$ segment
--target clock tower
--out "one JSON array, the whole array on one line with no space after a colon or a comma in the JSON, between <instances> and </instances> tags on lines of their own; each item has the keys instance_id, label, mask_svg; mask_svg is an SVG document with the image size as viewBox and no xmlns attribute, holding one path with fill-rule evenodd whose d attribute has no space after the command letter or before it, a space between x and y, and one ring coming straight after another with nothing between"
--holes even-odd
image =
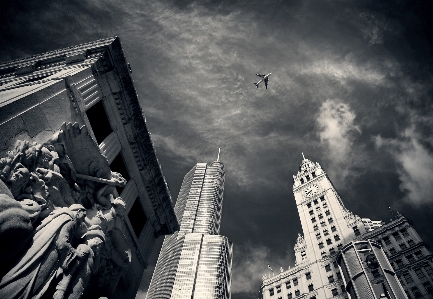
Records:
<instances>
[{"instance_id":1,"label":"clock tower","mask_svg":"<svg viewBox=\"0 0 433 299\"><path fill-rule=\"evenodd\" d=\"M336 252L345 244L353 240L355 236L359 235L365 232L364 226L360 217L354 215L349 211L345 207L333 185L319 163L315 163L304 157L297 174L293 176L293 191L298 211L300 218L306 246L306 254L313 260L319 260L327 256L331 256Z\"/></svg>"}]
</instances>

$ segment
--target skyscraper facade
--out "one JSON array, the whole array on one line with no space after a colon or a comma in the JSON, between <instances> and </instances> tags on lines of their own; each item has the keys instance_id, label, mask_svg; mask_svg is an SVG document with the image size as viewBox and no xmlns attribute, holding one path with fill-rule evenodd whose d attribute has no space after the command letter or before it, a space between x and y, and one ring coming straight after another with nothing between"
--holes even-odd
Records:
<instances>
[{"instance_id":1,"label":"skyscraper facade","mask_svg":"<svg viewBox=\"0 0 433 299\"><path fill-rule=\"evenodd\" d=\"M147 299L160 298L230 298L232 251L232 242L226 237L219 235L220 227L224 185L224 165L217 160L209 165L205 163L199 163L185 175L175 207L175 212L180 224L180 230L171 235L165 237L147 294Z\"/></svg>"},{"instance_id":2,"label":"skyscraper facade","mask_svg":"<svg viewBox=\"0 0 433 299\"><path fill-rule=\"evenodd\" d=\"M299 234L295 247L296 263L285 272L282 267L279 274L264 275L261 290L262 298L268 299L299 298L315 299L336 298L431 298L432 288L432 255L406 218L400 215L390 223L386 224L357 216L346 209L337 191L320 165L304 158L297 174L293 176L293 191L302 227L303 234Z\"/></svg>"}]
</instances>

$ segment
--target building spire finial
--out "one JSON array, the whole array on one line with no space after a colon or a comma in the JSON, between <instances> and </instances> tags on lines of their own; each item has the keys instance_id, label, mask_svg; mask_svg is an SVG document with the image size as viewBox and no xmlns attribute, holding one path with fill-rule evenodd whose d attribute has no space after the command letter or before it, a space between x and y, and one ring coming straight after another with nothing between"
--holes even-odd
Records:
<instances>
[{"instance_id":1,"label":"building spire finial","mask_svg":"<svg viewBox=\"0 0 433 299\"><path fill-rule=\"evenodd\" d=\"M305 160L305 157L302 151L303 160Z\"/></svg>"},{"instance_id":2,"label":"building spire finial","mask_svg":"<svg viewBox=\"0 0 433 299\"><path fill-rule=\"evenodd\" d=\"M220 149L219 147L218 152L217 162L219 162L220 154Z\"/></svg>"}]
</instances>

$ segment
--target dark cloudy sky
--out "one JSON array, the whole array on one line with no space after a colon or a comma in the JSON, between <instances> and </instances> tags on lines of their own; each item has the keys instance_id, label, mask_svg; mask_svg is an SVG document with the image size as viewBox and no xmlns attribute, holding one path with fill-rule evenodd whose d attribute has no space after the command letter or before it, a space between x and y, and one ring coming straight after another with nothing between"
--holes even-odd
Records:
<instances>
[{"instance_id":1,"label":"dark cloudy sky","mask_svg":"<svg viewBox=\"0 0 433 299\"><path fill-rule=\"evenodd\" d=\"M162 168L175 200L184 174L198 162L210 162L216 159L219 146L226 169L226 180L221 233L234 242L234 256L232 289L233 299L256 298L267 263L276 269L293 265L294 259L293 248L297 234L301 229L292 191L292 175L297 172L304 151L307 158L320 163L340 193L347 208L362 217L390 220L389 205L411 218L425 240L433 246L433 195L433 102L433 21L431 1L425 0L320 0L260 1L255 0L225 1L93 1L0 0L0 62L115 35L120 36L128 60L131 64L136 87ZM254 86L257 72L272 72L268 91ZM153 269L151 265L145 274L138 298L143 298Z\"/></svg>"}]
</instances>

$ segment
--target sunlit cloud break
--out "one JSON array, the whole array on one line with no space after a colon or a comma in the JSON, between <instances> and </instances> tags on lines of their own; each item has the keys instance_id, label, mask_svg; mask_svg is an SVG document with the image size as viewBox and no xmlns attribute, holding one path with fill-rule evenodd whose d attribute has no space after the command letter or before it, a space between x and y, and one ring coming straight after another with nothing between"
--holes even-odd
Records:
<instances>
[{"instance_id":1,"label":"sunlit cloud break","mask_svg":"<svg viewBox=\"0 0 433 299\"><path fill-rule=\"evenodd\" d=\"M406 193L405 200L410 203L416 206L433 202L432 193L433 195L433 183L432 179L433 175L433 157L425 147L421 143L413 128L412 127L405 130L402 134L403 139L387 139L377 136L374 139L375 143L378 148L386 148L393 156L400 166L398 172L401 183L400 184L400 189Z\"/></svg>"},{"instance_id":2,"label":"sunlit cloud break","mask_svg":"<svg viewBox=\"0 0 433 299\"><path fill-rule=\"evenodd\" d=\"M356 115L350 108L348 104L343 103L328 99L324 102L320 108L317 119L318 129L318 134L320 141L326 148L326 155L330 161L331 168L327 170L334 177L338 176L339 181L343 181L347 174L347 170L350 163L350 154L352 150L354 135L355 132L361 133L359 126L355 125L354 122Z\"/></svg>"}]
</instances>

